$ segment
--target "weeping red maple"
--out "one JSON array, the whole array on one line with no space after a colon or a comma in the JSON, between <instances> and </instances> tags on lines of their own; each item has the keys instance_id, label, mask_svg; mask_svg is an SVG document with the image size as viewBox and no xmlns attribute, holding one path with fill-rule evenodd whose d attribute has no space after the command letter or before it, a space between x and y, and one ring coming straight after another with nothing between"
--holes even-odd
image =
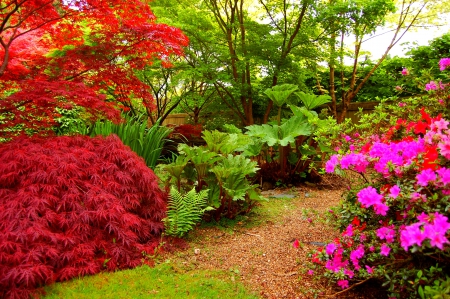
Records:
<instances>
[{"instance_id":1,"label":"weeping red maple","mask_svg":"<svg viewBox=\"0 0 450 299\"><path fill-rule=\"evenodd\" d=\"M120 119L118 110L130 108L131 100L141 100L144 105L151 106L153 102L147 87L135 77L135 70L143 68L156 59L160 59L168 66L171 55L182 55L184 46L188 45L188 38L178 29L157 22L148 5L137 0L23 0L19 1L7 0L0 9L0 82L3 92L0 96L0 137L9 137L14 134L10 129L22 125L22 129L45 130L54 125L53 119L57 114L54 107L63 107L68 104L82 106L93 119L101 116L116 120Z\"/></svg>"},{"instance_id":2,"label":"weeping red maple","mask_svg":"<svg viewBox=\"0 0 450 299\"><path fill-rule=\"evenodd\" d=\"M136 154L123 144L117 136L89 138L85 136L44 138L35 136L31 138L19 137L10 142L0 145L0 216L0 298L27 298L39 287L54 281L63 281L74 277L98 273L103 269L113 270L134 267L142 263L143 253L153 254L164 228L161 220L166 214L167 197L158 186L156 176Z\"/></svg>"}]
</instances>

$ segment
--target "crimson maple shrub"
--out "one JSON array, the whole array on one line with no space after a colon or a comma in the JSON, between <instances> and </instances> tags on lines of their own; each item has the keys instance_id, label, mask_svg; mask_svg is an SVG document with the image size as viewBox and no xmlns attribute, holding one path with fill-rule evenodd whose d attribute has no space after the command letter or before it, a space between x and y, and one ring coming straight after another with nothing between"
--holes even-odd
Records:
<instances>
[{"instance_id":1,"label":"crimson maple shrub","mask_svg":"<svg viewBox=\"0 0 450 299\"><path fill-rule=\"evenodd\" d=\"M91 138L86 136L66 137L20 137L13 141L0 145L0 220L0 298L26 298L42 285L79 276L95 274L103 270L113 270L134 267L142 263L144 253L153 254L164 227L161 219L166 216L167 195L158 187L156 176L136 154L123 144L117 136L113 136Z\"/></svg>"},{"instance_id":2,"label":"crimson maple shrub","mask_svg":"<svg viewBox=\"0 0 450 299\"><path fill-rule=\"evenodd\" d=\"M180 124L182 125L175 126L171 134L171 137L180 137L189 139L192 138L201 138L202 129L202 125L200 124L195 124L197 125L191 124Z\"/></svg>"}]
</instances>

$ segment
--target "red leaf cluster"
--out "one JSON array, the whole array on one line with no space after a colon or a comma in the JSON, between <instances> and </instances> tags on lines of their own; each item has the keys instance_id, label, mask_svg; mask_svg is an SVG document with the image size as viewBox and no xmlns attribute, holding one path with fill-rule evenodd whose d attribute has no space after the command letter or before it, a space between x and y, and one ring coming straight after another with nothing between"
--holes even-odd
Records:
<instances>
[{"instance_id":1,"label":"red leaf cluster","mask_svg":"<svg viewBox=\"0 0 450 299\"><path fill-rule=\"evenodd\" d=\"M202 129L202 125L200 124L192 125L194 124L182 124L175 127L174 128L171 134L171 137L176 137L180 135L188 139L191 138L199 138L201 137Z\"/></svg>"},{"instance_id":2,"label":"red leaf cluster","mask_svg":"<svg viewBox=\"0 0 450 299\"><path fill-rule=\"evenodd\" d=\"M145 68L156 59L162 60L164 65L169 65L171 56L183 54L183 47L188 45L188 39L179 29L158 23L148 4L138 0L67 0L61 1L25 0L19 1L7 0L0 8L0 16L3 24L0 24L0 85L3 91L0 97L0 114L5 115L0 121L0 137L13 138L18 130L28 130L28 133L40 133L38 129L54 126L53 118L58 117L55 108L62 106L64 102L86 108L88 114L94 117L107 117L113 120L119 114L115 109L129 109L132 104L131 99L143 102L146 107L153 107L153 100L147 86L136 78L136 70ZM105 103L106 96L116 104Z\"/></svg>"},{"instance_id":3,"label":"red leaf cluster","mask_svg":"<svg viewBox=\"0 0 450 299\"><path fill-rule=\"evenodd\" d=\"M73 277L94 274L104 269L111 270L134 267L140 264L144 253L153 254L163 229L162 219L166 214L167 195L158 187L157 178L141 159L115 136L90 138L85 136L51 138L37 137L30 138L22 137L0 146L0 231L0 298L25 298L41 286L56 281L64 281Z\"/></svg>"}]
</instances>

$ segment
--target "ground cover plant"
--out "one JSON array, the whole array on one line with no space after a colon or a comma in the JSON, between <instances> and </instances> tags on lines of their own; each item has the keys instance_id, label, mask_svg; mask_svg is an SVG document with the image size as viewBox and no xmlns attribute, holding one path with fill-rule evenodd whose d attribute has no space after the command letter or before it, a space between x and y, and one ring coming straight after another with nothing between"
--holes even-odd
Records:
<instances>
[{"instance_id":1,"label":"ground cover plant","mask_svg":"<svg viewBox=\"0 0 450 299\"><path fill-rule=\"evenodd\" d=\"M134 267L142 264L146 255L152 255L159 244L164 227L162 221L166 214L166 196L159 187L156 176L134 152L124 145L117 136L91 138L86 136L45 138L41 137L20 137L13 141L0 145L0 237L0 298L26 298L38 288L54 281L62 281L80 276L94 274L104 270L113 270Z\"/></svg>"},{"instance_id":2,"label":"ground cover plant","mask_svg":"<svg viewBox=\"0 0 450 299\"><path fill-rule=\"evenodd\" d=\"M450 154L449 149L450 133L448 117L448 103L449 85L432 81L424 85L429 96L395 104L397 107L390 107L392 114L389 120L392 124L383 130L372 122L373 130L364 136L357 133L346 136L339 153L332 156L326 165L326 172L339 172L350 170L360 174L361 178L344 194L344 199L339 207L330 211L330 216L342 232L341 236L312 254L312 276L314 270L335 281L344 290L372 279L380 281L390 294L390 298L444 298L448 296L450 281L450 243L449 239L450 223L449 185L450 181ZM450 66L450 59L445 58L440 61L440 69L443 71ZM386 113L370 116L385 121ZM408 75L407 70L403 70L404 75Z\"/></svg>"}]
</instances>

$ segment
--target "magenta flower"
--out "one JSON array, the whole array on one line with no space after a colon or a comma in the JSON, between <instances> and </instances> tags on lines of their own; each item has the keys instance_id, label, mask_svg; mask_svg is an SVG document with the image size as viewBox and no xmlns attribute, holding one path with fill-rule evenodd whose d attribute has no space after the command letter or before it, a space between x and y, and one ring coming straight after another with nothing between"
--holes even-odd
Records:
<instances>
[{"instance_id":1,"label":"magenta flower","mask_svg":"<svg viewBox=\"0 0 450 299\"><path fill-rule=\"evenodd\" d=\"M293 247L297 249L298 248L300 244L298 240L296 239L293 243Z\"/></svg>"},{"instance_id":2,"label":"magenta flower","mask_svg":"<svg viewBox=\"0 0 450 299\"><path fill-rule=\"evenodd\" d=\"M436 179L436 175L434 171L430 169L426 169L422 171L416 176L417 182L417 184L421 186L427 186L430 181L435 181Z\"/></svg>"},{"instance_id":3,"label":"magenta flower","mask_svg":"<svg viewBox=\"0 0 450 299\"><path fill-rule=\"evenodd\" d=\"M425 227L424 234L426 234L428 239L430 240L430 245L438 248L442 250L444 249L444 244L448 244L450 243L448 239L446 238L445 233L442 229L434 225L426 225Z\"/></svg>"},{"instance_id":4,"label":"magenta flower","mask_svg":"<svg viewBox=\"0 0 450 299\"><path fill-rule=\"evenodd\" d=\"M438 148L440 149L441 156L442 154L445 158L450 159L450 139L447 137L443 138L442 138L441 142L438 144Z\"/></svg>"},{"instance_id":5,"label":"magenta flower","mask_svg":"<svg viewBox=\"0 0 450 299\"><path fill-rule=\"evenodd\" d=\"M418 216L417 217L417 218L420 222L425 223L430 223L430 217L426 214L423 212Z\"/></svg>"},{"instance_id":6,"label":"magenta flower","mask_svg":"<svg viewBox=\"0 0 450 299\"><path fill-rule=\"evenodd\" d=\"M312 270L308 270L308 275L312 275L310 276L314 275L314 271Z\"/></svg>"},{"instance_id":7,"label":"magenta flower","mask_svg":"<svg viewBox=\"0 0 450 299\"><path fill-rule=\"evenodd\" d=\"M413 224L405 227L400 233L400 241L401 245L406 252L410 246L416 245L421 246L426 237L421 228L422 223L415 223Z\"/></svg>"},{"instance_id":8,"label":"magenta flower","mask_svg":"<svg viewBox=\"0 0 450 299\"><path fill-rule=\"evenodd\" d=\"M445 69L449 66L450 66L450 58L443 58L439 61L440 71L446 70Z\"/></svg>"},{"instance_id":9,"label":"magenta flower","mask_svg":"<svg viewBox=\"0 0 450 299\"><path fill-rule=\"evenodd\" d=\"M393 199L397 198L401 191L401 189L397 186L399 185L394 185L394 186L390 188L390 194L389 194Z\"/></svg>"},{"instance_id":10,"label":"magenta flower","mask_svg":"<svg viewBox=\"0 0 450 299\"><path fill-rule=\"evenodd\" d=\"M348 280L339 280L337 284L343 289L345 289L349 287L349 285Z\"/></svg>"},{"instance_id":11,"label":"magenta flower","mask_svg":"<svg viewBox=\"0 0 450 299\"><path fill-rule=\"evenodd\" d=\"M369 186L365 188L360 190L357 194L358 200L364 207L368 208L373 205L375 213L381 215L385 216L389 208L387 205L382 202L383 196L379 194L377 190L371 186Z\"/></svg>"},{"instance_id":12,"label":"magenta flower","mask_svg":"<svg viewBox=\"0 0 450 299\"><path fill-rule=\"evenodd\" d=\"M385 244L382 244L380 248L380 254L384 256L388 256L391 249L390 247Z\"/></svg>"},{"instance_id":13,"label":"magenta flower","mask_svg":"<svg viewBox=\"0 0 450 299\"><path fill-rule=\"evenodd\" d=\"M405 107L406 105L406 103L400 102L398 104L399 107ZM400 89L401 91L401 86Z\"/></svg>"},{"instance_id":14,"label":"magenta flower","mask_svg":"<svg viewBox=\"0 0 450 299\"><path fill-rule=\"evenodd\" d=\"M438 88L435 82L434 81L430 81L429 83L425 85L425 90L428 91L433 90L437 90Z\"/></svg>"},{"instance_id":15,"label":"magenta flower","mask_svg":"<svg viewBox=\"0 0 450 299\"><path fill-rule=\"evenodd\" d=\"M375 213L379 215L386 216L387 212L389 209L389 208L386 204L382 203L377 203L373 205L373 206Z\"/></svg>"},{"instance_id":16,"label":"magenta flower","mask_svg":"<svg viewBox=\"0 0 450 299\"><path fill-rule=\"evenodd\" d=\"M366 269L368 273L368 274L372 274L373 272L373 267L371 267L367 265L365 265Z\"/></svg>"},{"instance_id":17,"label":"magenta flower","mask_svg":"<svg viewBox=\"0 0 450 299\"><path fill-rule=\"evenodd\" d=\"M343 236L352 237L353 235L353 228L352 224L349 224L346 229L346 231L342 234Z\"/></svg>"},{"instance_id":18,"label":"magenta flower","mask_svg":"<svg viewBox=\"0 0 450 299\"><path fill-rule=\"evenodd\" d=\"M354 276L354 272L346 268L345 270L344 268L344 274L350 278L353 278Z\"/></svg>"},{"instance_id":19,"label":"magenta flower","mask_svg":"<svg viewBox=\"0 0 450 299\"><path fill-rule=\"evenodd\" d=\"M356 269L358 267L359 267L358 263L360 258L361 259L364 255L365 254L364 249L364 245L360 244L356 249L350 252L350 259L354 265Z\"/></svg>"},{"instance_id":20,"label":"magenta flower","mask_svg":"<svg viewBox=\"0 0 450 299\"><path fill-rule=\"evenodd\" d=\"M360 242L364 242L368 239L367 238L365 234L360 234Z\"/></svg>"},{"instance_id":21,"label":"magenta flower","mask_svg":"<svg viewBox=\"0 0 450 299\"><path fill-rule=\"evenodd\" d=\"M333 173L336 166L339 162L338 155L332 155L328 161L326 162L325 169L327 173Z\"/></svg>"},{"instance_id":22,"label":"magenta flower","mask_svg":"<svg viewBox=\"0 0 450 299\"><path fill-rule=\"evenodd\" d=\"M388 227L385 227L387 226L379 228L376 232L376 235L382 240L386 240L388 244L394 242L395 234L394 226L392 225Z\"/></svg>"},{"instance_id":23,"label":"magenta flower","mask_svg":"<svg viewBox=\"0 0 450 299\"><path fill-rule=\"evenodd\" d=\"M357 194L357 195L359 202L363 204L364 206L369 207L376 203L381 202L383 196L379 194L377 190L371 186L369 186L365 188L360 190Z\"/></svg>"},{"instance_id":24,"label":"magenta flower","mask_svg":"<svg viewBox=\"0 0 450 299\"><path fill-rule=\"evenodd\" d=\"M342 249L338 249L335 253L333 257L333 259L327 261L325 267L329 270L334 272L337 273L348 265L348 260L342 260L342 255L343 251Z\"/></svg>"},{"instance_id":25,"label":"magenta flower","mask_svg":"<svg viewBox=\"0 0 450 299\"><path fill-rule=\"evenodd\" d=\"M337 248L336 244L334 243L329 243L326 247L326 253L331 256Z\"/></svg>"},{"instance_id":26,"label":"magenta flower","mask_svg":"<svg viewBox=\"0 0 450 299\"><path fill-rule=\"evenodd\" d=\"M403 68L401 72L401 74L405 76L410 74L409 73L409 72L407 68Z\"/></svg>"}]
</instances>

